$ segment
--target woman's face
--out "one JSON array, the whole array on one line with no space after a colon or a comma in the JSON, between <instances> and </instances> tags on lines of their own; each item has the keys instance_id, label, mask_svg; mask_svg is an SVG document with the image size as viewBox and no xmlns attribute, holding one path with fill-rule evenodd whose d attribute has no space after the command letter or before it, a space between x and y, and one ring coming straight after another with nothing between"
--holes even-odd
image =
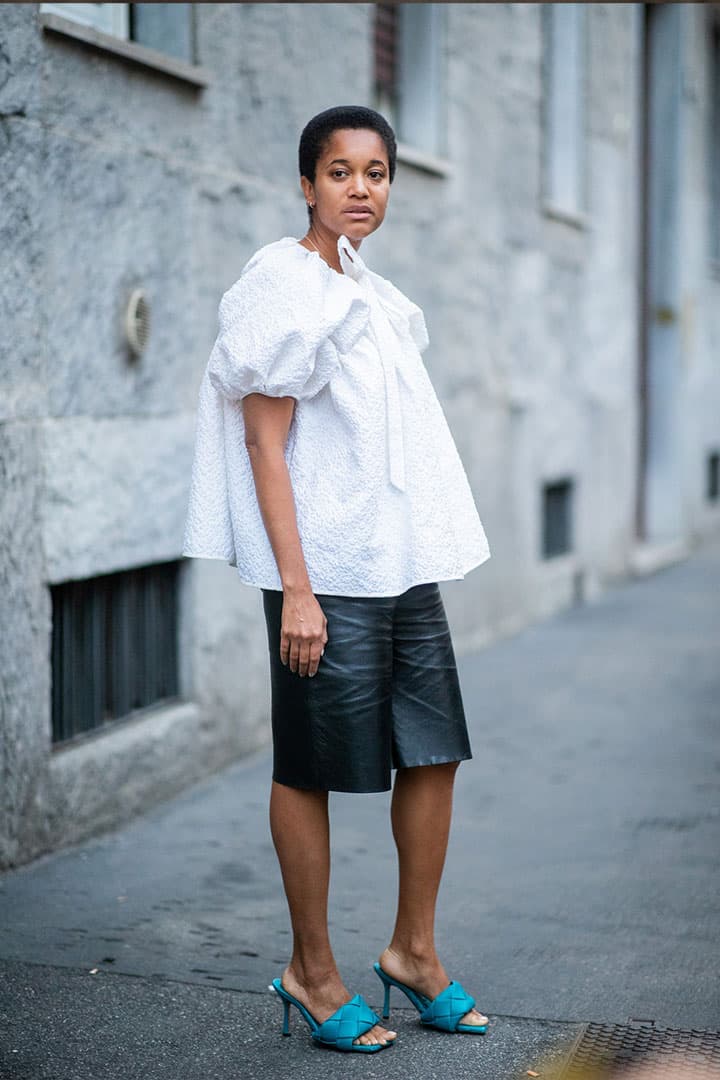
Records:
<instances>
[{"instance_id":1,"label":"woman's face","mask_svg":"<svg viewBox=\"0 0 720 1080\"><path fill-rule=\"evenodd\" d=\"M303 176L301 182L306 199L315 203L313 218L315 225L328 230L337 236L344 234L348 239L360 241L378 228L384 219L390 188L388 157L384 142L373 129L339 129L334 132L317 162L314 185Z\"/></svg>"}]
</instances>

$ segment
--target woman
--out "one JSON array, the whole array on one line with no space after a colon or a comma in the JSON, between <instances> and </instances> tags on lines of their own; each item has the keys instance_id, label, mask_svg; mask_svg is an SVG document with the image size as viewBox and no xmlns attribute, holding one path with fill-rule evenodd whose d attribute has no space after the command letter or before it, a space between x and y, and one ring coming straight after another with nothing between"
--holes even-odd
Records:
<instances>
[{"instance_id":1,"label":"woman","mask_svg":"<svg viewBox=\"0 0 720 1080\"><path fill-rule=\"evenodd\" d=\"M487 1019L460 985L449 980L434 947L435 903L446 853L455 769L471 755L455 660L438 581L459 578L491 556L459 456L419 353L429 344L422 311L389 282L365 266L358 248L383 223L396 164L396 139L384 118L369 108L349 106L325 110L307 124L300 139L299 166L310 222L304 238L284 237L257 250L219 304L219 332L202 382L184 555L227 559L244 581L262 589L271 666L273 761L270 822L294 930L292 959L273 987L282 999L286 1034L290 1004L298 1008L317 1043L348 1051L375 1052L392 1045L397 1033L385 1027L360 995L350 996L336 965L328 937L327 910L330 865L328 791L388 791L396 768L390 817L399 860L399 897L393 937L374 966L385 990L385 1020L391 985L404 991L428 1027L474 1033L486 1031Z\"/></svg>"}]
</instances>

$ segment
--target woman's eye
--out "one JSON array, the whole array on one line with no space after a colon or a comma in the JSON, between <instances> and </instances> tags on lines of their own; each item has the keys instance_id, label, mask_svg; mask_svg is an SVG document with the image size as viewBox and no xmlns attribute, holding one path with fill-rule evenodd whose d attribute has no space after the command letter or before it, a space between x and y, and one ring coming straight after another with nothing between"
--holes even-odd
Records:
<instances>
[{"instance_id":1,"label":"woman's eye","mask_svg":"<svg viewBox=\"0 0 720 1080\"><path fill-rule=\"evenodd\" d=\"M341 169L334 169L331 175L336 178L346 177L348 174L347 170ZM367 174L375 180L382 180L385 174L377 170L374 170Z\"/></svg>"}]
</instances>

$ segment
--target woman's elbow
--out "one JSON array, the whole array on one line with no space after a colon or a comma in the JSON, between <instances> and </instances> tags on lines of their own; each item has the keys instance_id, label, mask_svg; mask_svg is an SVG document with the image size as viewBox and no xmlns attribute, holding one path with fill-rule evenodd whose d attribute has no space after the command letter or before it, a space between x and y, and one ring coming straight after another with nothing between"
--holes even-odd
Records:
<instances>
[{"instance_id":1,"label":"woman's elbow","mask_svg":"<svg viewBox=\"0 0 720 1080\"><path fill-rule=\"evenodd\" d=\"M248 452L254 455L271 455L278 452L283 453L286 445L295 404L294 398L270 398L256 393L243 399L244 428L244 441Z\"/></svg>"}]
</instances>

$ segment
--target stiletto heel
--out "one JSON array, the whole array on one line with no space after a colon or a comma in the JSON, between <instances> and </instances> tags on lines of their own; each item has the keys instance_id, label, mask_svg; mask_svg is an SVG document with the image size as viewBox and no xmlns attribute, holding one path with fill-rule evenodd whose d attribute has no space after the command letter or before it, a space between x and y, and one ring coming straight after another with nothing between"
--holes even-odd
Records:
<instances>
[{"instance_id":1,"label":"stiletto heel","mask_svg":"<svg viewBox=\"0 0 720 1080\"><path fill-rule=\"evenodd\" d=\"M384 1002L382 1016L385 1020L389 1019L390 1011L389 1003L390 1001L390 984L385 982L384 987L385 992L384 997Z\"/></svg>"},{"instance_id":2,"label":"stiletto heel","mask_svg":"<svg viewBox=\"0 0 720 1080\"><path fill-rule=\"evenodd\" d=\"M480 1034L485 1034L488 1025L460 1024L461 1018L475 1006L475 999L467 993L460 983L453 981L435 998L431 999L392 977L383 970L378 961L372 966L385 987L385 998L383 1012L383 1020L389 1017L389 996L391 985L402 990L420 1014L420 1022L424 1025L441 1031Z\"/></svg>"},{"instance_id":3,"label":"stiletto heel","mask_svg":"<svg viewBox=\"0 0 720 1080\"><path fill-rule=\"evenodd\" d=\"M320 1025L303 1004L283 987L280 978L272 980L272 988L281 998L284 1008L283 1035L289 1035L289 1012L291 1003L295 1006L311 1028L311 1038L319 1045L343 1051L360 1052L375 1052L392 1046L395 1040L390 1040L386 1043L366 1044L355 1044L354 1040L371 1029L380 1019L359 993L343 1005Z\"/></svg>"}]
</instances>

